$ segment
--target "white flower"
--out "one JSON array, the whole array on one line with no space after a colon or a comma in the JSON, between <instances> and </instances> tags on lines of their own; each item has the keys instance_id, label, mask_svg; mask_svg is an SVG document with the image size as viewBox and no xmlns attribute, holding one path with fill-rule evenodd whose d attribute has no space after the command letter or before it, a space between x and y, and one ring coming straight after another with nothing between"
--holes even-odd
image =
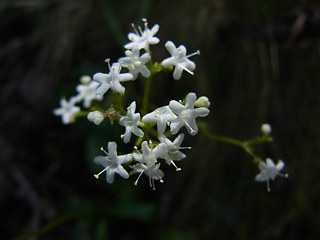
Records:
<instances>
[{"instance_id":1,"label":"white flower","mask_svg":"<svg viewBox=\"0 0 320 240\"><path fill-rule=\"evenodd\" d=\"M160 163L156 163L158 158L162 158L166 150L166 147L164 143L161 143L154 148L152 148L152 144L150 140L150 144L151 148L149 148L147 141L145 141L141 143L142 153L138 152L139 153L133 153L133 157L136 161L140 162L133 166L129 166L134 170L130 172L130 174L139 173L140 173L137 179L134 184L137 185L140 178L143 173L145 173L149 178L149 185L154 189L155 189L154 180L160 180L160 182L163 182L162 177L163 179L164 173L158 168L160 167Z\"/></svg>"},{"instance_id":2,"label":"white flower","mask_svg":"<svg viewBox=\"0 0 320 240\"><path fill-rule=\"evenodd\" d=\"M188 55L186 55L187 50L186 50L185 46L181 45L177 48L176 48L175 44L171 41L167 41L165 45L165 46L171 55L171 57L167 58L166 59L162 61L162 65L166 68L172 66L176 67L175 68L173 74L173 78L177 80L181 78L182 72L184 70L193 75L193 72L192 72L195 68L196 67L195 63L188 59L189 57L200 54L200 53L199 49L198 51Z\"/></svg>"},{"instance_id":3,"label":"white flower","mask_svg":"<svg viewBox=\"0 0 320 240\"><path fill-rule=\"evenodd\" d=\"M99 101L103 99L104 98L100 95L97 95L96 92L97 86L98 88L100 84L97 82L92 81L85 84L80 84L76 86L76 90L78 91L78 95L76 97L78 101L82 101L83 99L83 105L85 108L89 108L91 105L92 100L97 100Z\"/></svg>"},{"instance_id":4,"label":"white flower","mask_svg":"<svg viewBox=\"0 0 320 240\"><path fill-rule=\"evenodd\" d=\"M126 128L125 133L124 135L121 135L121 138L123 138L125 143L127 143L129 142L131 137L131 133L132 133L139 137L143 137L144 135L143 131L139 128L138 129L138 125L140 121L140 115L139 113L135 113L136 107L136 103L135 101L130 104L131 105L127 108L127 112L126 116L122 116L119 121L119 124L125 127Z\"/></svg>"},{"instance_id":5,"label":"white flower","mask_svg":"<svg viewBox=\"0 0 320 240\"><path fill-rule=\"evenodd\" d=\"M62 118L62 122L65 124L68 124L74 122L75 120L74 115L80 112L80 107L74 105L77 103L77 99L75 97L71 97L68 102L65 98L62 98L60 101L60 108L54 110L54 115L63 117Z\"/></svg>"},{"instance_id":6,"label":"white flower","mask_svg":"<svg viewBox=\"0 0 320 240\"><path fill-rule=\"evenodd\" d=\"M191 149L191 147L181 147L181 144L184 138L184 134L182 133L180 134L179 134L173 142L170 140L164 135L160 135L159 138L160 142L165 144L166 146L166 150L164 156L163 154L163 158L169 166L171 163L176 169L176 171L180 171L181 169L182 168L178 168L175 164L174 161L178 161L183 159L187 156L179 150L184 149Z\"/></svg>"},{"instance_id":7,"label":"white flower","mask_svg":"<svg viewBox=\"0 0 320 240\"><path fill-rule=\"evenodd\" d=\"M92 111L94 112L89 112L88 116L87 114L87 119L92 122L96 124L97 125L98 125L104 120L104 116L103 113L102 113L99 111Z\"/></svg>"},{"instance_id":8,"label":"white flower","mask_svg":"<svg viewBox=\"0 0 320 240\"><path fill-rule=\"evenodd\" d=\"M258 166L261 172L260 173L256 175L255 180L260 182L265 181L267 182L267 189L269 192L271 191L269 182L271 178L272 181L273 180L277 177L276 176L288 177L288 174L281 174L280 172L284 167L284 162L280 160L278 161L277 165L275 165L272 159L268 158L267 157L266 162L261 161Z\"/></svg>"},{"instance_id":9,"label":"white flower","mask_svg":"<svg viewBox=\"0 0 320 240\"><path fill-rule=\"evenodd\" d=\"M142 19L143 22L144 20L144 26L145 28L143 32L139 26L137 31L133 23L132 25L135 32L136 33L130 33L128 34L128 38L131 42L123 46L127 49L134 49L132 48L144 49L149 52L149 45L153 45L158 44L160 40L156 37L153 36L158 32L159 28L159 24L154 25L151 30L148 28L148 24L146 19Z\"/></svg>"},{"instance_id":10,"label":"white flower","mask_svg":"<svg viewBox=\"0 0 320 240\"><path fill-rule=\"evenodd\" d=\"M271 133L272 129L270 124L265 124L267 123L261 125L261 130L264 135L269 135Z\"/></svg>"},{"instance_id":11,"label":"white flower","mask_svg":"<svg viewBox=\"0 0 320 240\"><path fill-rule=\"evenodd\" d=\"M157 129L159 134L163 134L165 130L167 125L176 118L176 116L171 110L168 105L163 107L158 108L152 112L145 115L142 119L143 122L157 122Z\"/></svg>"},{"instance_id":12,"label":"white flower","mask_svg":"<svg viewBox=\"0 0 320 240\"><path fill-rule=\"evenodd\" d=\"M208 115L210 111L208 108L202 107L198 108L194 108L194 105L197 98L195 93L189 93L187 96L185 106L178 102L174 100L170 101L169 106L170 109L178 115L175 119L171 122L170 127L172 134L176 134L182 126L186 126L187 130L188 130L189 134L193 135L197 134L198 130L198 127L196 123L195 118L200 117L204 117Z\"/></svg>"},{"instance_id":13,"label":"white flower","mask_svg":"<svg viewBox=\"0 0 320 240\"><path fill-rule=\"evenodd\" d=\"M137 48L133 48L132 51L128 50L125 52L126 56L126 57L121 58L118 60L120 64L124 67L126 67L133 76L133 80L137 79L139 72L143 77L148 78L151 74L150 70L145 66L146 63L150 61L151 57L149 53L147 52L140 56L140 50Z\"/></svg>"},{"instance_id":14,"label":"white flower","mask_svg":"<svg viewBox=\"0 0 320 240\"><path fill-rule=\"evenodd\" d=\"M96 94L101 96L105 94L109 89L110 88L115 91L119 93L123 93L126 89L119 83L121 82L130 81L128 80L133 80L133 78L132 74L128 73L120 73L121 69L121 65L118 63L113 63L111 67L109 66L110 70L109 74L100 73L96 73L93 77L93 80L101 84L99 86L96 90ZM109 65L109 60L106 60L108 63Z\"/></svg>"},{"instance_id":15,"label":"white flower","mask_svg":"<svg viewBox=\"0 0 320 240\"><path fill-rule=\"evenodd\" d=\"M132 154L128 154L119 156L117 154L117 144L114 142L109 142L108 145L108 152L106 152L102 147L101 150L104 151L107 156L99 156L95 157L94 161L95 163L103 166L105 168L99 173L94 175L97 179L101 173L106 172L106 179L109 184L113 183L114 179L114 174L116 173L120 175L121 177L125 178L129 178L129 175L127 171L123 168L122 164L126 163L132 159Z\"/></svg>"},{"instance_id":16,"label":"white flower","mask_svg":"<svg viewBox=\"0 0 320 240\"><path fill-rule=\"evenodd\" d=\"M140 173L137 179L134 184L137 185L140 178L143 173L145 173L149 178L149 183L150 187L154 190L156 189L155 186L154 180L160 180L161 183L163 183L163 181L162 179L164 175L163 171L160 168L159 170L160 164L160 163L149 166L145 164L141 163L138 163L130 167L133 169L130 173L130 175L136 173Z\"/></svg>"}]
</instances>

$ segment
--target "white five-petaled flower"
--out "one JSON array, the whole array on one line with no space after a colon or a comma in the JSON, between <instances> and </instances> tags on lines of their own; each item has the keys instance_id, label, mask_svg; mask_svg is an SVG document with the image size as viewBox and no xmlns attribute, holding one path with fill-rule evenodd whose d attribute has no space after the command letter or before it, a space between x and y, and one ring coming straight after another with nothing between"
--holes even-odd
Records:
<instances>
[{"instance_id":1,"label":"white five-petaled flower","mask_svg":"<svg viewBox=\"0 0 320 240\"><path fill-rule=\"evenodd\" d=\"M71 97L68 102L65 98L62 98L60 101L60 108L55 109L53 113L57 116L61 116L62 120L62 121L64 124L68 124L74 122L75 120L74 115L80 112L80 107L74 105L78 102L78 101L76 97Z\"/></svg>"},{"instance_id":2,"label":"white five-petaled flower","mask_svg":"<svg viewBox=\"0 0 320 240\"><path fill-rule=\"evenodd\" d=\"M148 78L151 74L150 70L145 66L146 63L150 61L151 57L149 53L147 52L140 56L140 50L137 48L133 48L132 51L128 50L125 52L126 56L119 59L118 62L124 67L126 67L133 76L133 80L137 79L139 72L143 77Z\"/></svg>"},{"instance_id":3,"label":"white five-petaled flower","mask_svg":"<svg viewBox=\"0 0 320 240\"><path fill-rule=\"evenodd\" d=\"M172 134L176 134L182 126L185 126L190 135L196 135L198 131L198 127L196 123L195 118L200 117L204 117L208 115L210 111L208 108L202 107L198 108L194 108L194 104L195 104L197 98L195 93L192 92L187 95L185 106L180 103L174 100L170 101L169 106L170 109L177 114L177 118L176 118L171 122L170 127Z\"/></svg>"},{"instance_id":4,"label":"white five-petaled flower","mask_svg":"<svg viewBox=\"0 0 320 240\"><path fill-rule=\"evenodd\" d=\"M163 134L165 130L167 125L176 118L176 116L169 107L170 106L164 106L154 110L154 111L143 116L142 121L145 122L157 122L157 126L158 134Z\"/></svg>"},{"instance_id":5,"label":"white five-petaled flower","mask_svg":"<svg viewBox=\"0 0 320 240\"><path fill-rule=\"evenodd\" d=\"M159 28L159 24L154 25L151 30L148 28L148 24L146 19L142 19L143 22L144 20L144 31L142 31L141 27L138 27L138 31L135 27L133 23L132 25L135 32L136 33L130 33L128 34L128 38L131 42L123 46L127 49L134 49L132 48L144 49L149 52L149 45L153 45L158 44L160 40L156 37L153 36L158 32Z\"/></svg>"},{"instance_id":6,"label":"white five-petaled flower","mask_svg":"<svg viewBox=\"0 0 320 240\"><path fill-rule=\"evenodd\" d=\"M96 93L96 89L98 88L100 84L98 82L90 81L89 83L85 84L80 84L76 86L76 90L78 91L78 95L76 97L79 102L83 100L83 105L85 108L89 108L91 105L92 100L97 100L99 101L103 99L104 98L100 95L97 95Z\"/></svg>"},{"instance_id":7,"label":"white five-petaled flower","mask_svg":"<svg viewBox=\"0 0 320 240\"><path fill-rule=\"evenodd\" d=\"M189 57L200 54L200 53L199 49L198 51L188 55L186 55L187 50L186 50L185 46L181 45L177 48L176 48L175 44L171 41L167 41L165 45L168 51L171 55L171 57L167 58L166 59L162 61L162 65L166 68L172 66L174 66L173 79L177 80L181 78L182 72L184 70L188 72L189 74L193 75L193 71L196 67L195 63L188 59Z\"/></svg>"},{"instance_id":8,"label":"white five-petaled flower","mask_svg":"<svg viewBox=\"0 0 320 240\"><path fill-rule=\"evenodd\" d=\"M288 177L288 174L281 174L280 171L284 168L284 164L285 165L283 161L279 160L277 164L275 165L272 159L268 158L267 157L266 162L261 161L258 166L261 172L260 173L256 175L255 180L261 182L266 181L267 185L267 189L270 193L271 190L269 181L271 180L269 179L273 180L277 177L276 176Z\"/></svg>"},{"instance_id":9,"label":"white five-petaled flower","mask_svg":"<svg viewBox=\"0 0 320 240\"><path fill-rule=\"evenodd\" d=\"M116 173L120 175L121 177L125 178L129 178L129 175L122 165L123 164L131 160L132 158L132 154L128 154L119 156L117 154L117 144L114 142L109 142L108 145L108 152L106 152L102 147L101 150L104 151L107 156L99 156L95 157L94 161L95 163L103 166L104 168L100 173L93 175L97 178L104 172L106 172L106 179L109 184L113 183L114 179L114 174Z\"/></svg>"},{"instance_id":10,"label":"white five-petaled flower","mask_svg":"<svg viewBox=\"0 0 320 240\"><path fill-rule=\"evenodd\" d=\"M186 156L185 154L180 151L180 150L185 149L191 149L191 147L181 147L181 144L184 138L184 134L182 133L180 134L179 134L173 142L170 140L164 135L163 134L158 137L161 143L163 143L166 145L166 149L164 155L163 154L163 158L169 166L171 163L176 169L176 171L180 171L181 169L182 168L178 168L175 164L174 161L179 161L185 158Z\"/></svg>"},{"instance_id":11,"label":"white five-petaled flower","mask_svg":"<svg viewBox=\"0 0 320 240\"><path fill-rule=\"evenodd\" d=\"M133 80L133 77L131 73L120 73L121 69L121 67L120 63L113 63L111 67L109 66L110 71L108 74L102 73L96 73L93 77L93 81L100 83L96 90L96 94L99 95L103 96L110 88L115 91L119 93L123 93L126 89L119 83L121 82L130 81L128 80ZM105 60L107 61L109 65L109 59Z\"/></svg>"},{"instance_id":12,"label":"white five-petaled flower","mask_svg":"<svg viewBox=\"0 0 320 240\"><path fill-rule=\"evenodd\" d=\"M150 148L148 145L147 141L145 141L141 143L142 153L138 152L139 153L133 153L133 157L138 163L132 166L129 166L133 169L130 173L130 175L135 173L139 173L139 175L137 179L134 184L137 185L140 178L143 173L145 173L149 178L149 184L154 190L155 188L154 180L160 180L160 182L163 182L162 177L163 179L164 174L162 170L159 169L161 163L157 163L157 159L159 158L163 158L163 154L165 153L166 149L166 147L164 143L162 143L158 144L155 148L152 148L152 143L150 140Z\"/></svg>"},{"instance_id":13,"label":"white five-petaled flower","mask_svg":"<svg viewBox=\"0 0 320 240\"><path fill-rule=\"evenodd\" d=\"M127 112L126 116L122 116L119 121L119 124L125 127L126 128L125 133L126 134L121 135L121 138L123 138L124 142L127 143L129 142L131 137L131 133L132 133L139 137L143 137L144 135L144 133L138 126L140 122L140 115L139 113L135 113L136 107L136 103L135 101L130 104L131 105L127 108Z\"/></svg>"}]
</instances>

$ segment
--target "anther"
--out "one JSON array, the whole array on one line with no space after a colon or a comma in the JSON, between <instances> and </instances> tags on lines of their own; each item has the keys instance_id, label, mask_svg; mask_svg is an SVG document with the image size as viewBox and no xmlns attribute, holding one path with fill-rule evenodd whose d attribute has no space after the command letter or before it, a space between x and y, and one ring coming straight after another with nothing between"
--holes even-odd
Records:
<instances>
[{"instance_id":1,"label":"anther","mask_svg":"<svg viewBox=\"0 0 320 240\"><path fill-rule=\"evenodd\" d=\"M102 151L107 155L109 155L107 151L102 147L99 149Z\"/></svg>"}]
</instances>

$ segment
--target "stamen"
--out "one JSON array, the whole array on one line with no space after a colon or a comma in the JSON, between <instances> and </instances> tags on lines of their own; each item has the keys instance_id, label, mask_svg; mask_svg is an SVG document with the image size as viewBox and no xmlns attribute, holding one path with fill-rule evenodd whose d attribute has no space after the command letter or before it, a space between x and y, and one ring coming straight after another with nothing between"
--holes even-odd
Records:
<instances>
[{"instance_id":1,"label":"stamen","mask_svg":"<svg viewBox=\"0 0 320 240\"><path fill-rule=\"evenodd\" d=\"M98 174L94 174L94 176L97 180L101 174L106 171L106 168L104 169L100 172Z\"/></svg>"},{"instance_id":2,"label":"stamen","mask_svg":"<svg viewBox=\"0 0 320 240\"><path fill-rule=\"evenodd\" d=\"M180 67L181 65L183 69L187 72L192 75L194 75L194 73L190 70L184 66L180 64Z\"/></svg>"},{"instance_id":3,"label":"stamen","mask_svg":"<svg viewBox=\"0 0 320 240\"><path fill-rule=\"evenodd\" d=\"M179 147L178 149L180 150L191 149L193 148L191 147Z\"/></svg>"},{"instance_id":4,"label":"stamen","mask_svg":"<svg viewBox=\"0 0 320 240\"><path fill-rule=\"evenodd\" d=\"M152 180L150 176L149 177L149 185L151 188L155 186L152 185Z\"/></svg>"},{"instance_id":5,"label":"stamen","mask_svg":"<svg viewBox=\"0 0 320 240\"><path fill-rule=\"evenodd\" d=\"M139 25L138 29L140 32L140 36L144 35L143 34L143 32L140 26ZM138 35L139 35L139 34L138 33Z\"/></svg>"},{"instance_id":6,"label":"stamen","mask_svg":"<svg viewBox=\"0 0 320 240\"><path fill-rule=\"evenodd\" d=\"M267 191L270 192L271 192L270 184L268 180L266 183L267 183Z\"/></svg>"},{"instance_id":7,"label":"stamen","mask_svg":"<svg viewBox=\"0 0 320 240\"><path fill-rule=\"evenodd\" d=\"M191 133L195 133L196 131L186 122L185 121L185 125L190 129Z\"/></svg>"},{"instance_id":8,"label":"stamen","mask_svg":"<svg viewBox=\"0 0 320 240\"><path fill-rule=\"evenodd\" d=\"M102 151L108 156L110 154L102 147L99 149Z\"/></svg>"},{"instance_id":9,"label":"stamen","mask_svg":"<svg viewBox=\"0 0 320 240\"><path fill-rule=\"evenodd\" d=\"M134 183L134 184L136 187L140 178L143 173L143 171L141 172L140 173L135 182Z\"/></svg>"},{"instance_id":10,"label":"stamen","mask_svg":"<svg viewBox=\"0 0 320 240\"><path fill-rule=\"evenodd\" d=\"M123 134L122 134L119 136L123 139L125 135Z\"/></svg>"},{"instance_id":11,"label":"stamen","mask_svg":"<svg viewBox=\"0 0 320 240\"><path fill-rule=\"evenodd\" d=\"M197 51L186 56L186 58L189 58L195 55L200 55L200 51L198 49Z\"/></svg>"},{"instance_id":12,"label":"stamen","mask_svg":"<svg viewBox=\"0 0 320 240\"><path fill-rule=\"evenodd\" d=\"M142 153L139 151L137 146L134 146L134 149L140 154Z\"/></svg>"},{"instance_id":13,"label":"stamen","mask_svg":"<svg viewBox=\"0 0 320 240\"><path fill-rule=\"evenodd\" d=\"M152 186L152 190L156 190L155 185L153 177L151 180L152 184L151 188Z\"/></svg>"},{"instance_id":14,"label":"stamen","mask_svg":"<svg viewBox=\"0 0 320 240\"><path fill-rule=\"evenodd\" d=\"M136 34L136 35L140 35L139 34L134 24L135 23L131 23L131 25L133 29Z\"/></svg>"},{"instance_id":15,"label":"stamen","mask_svg":"<svg viewBox=\"0 0 320 240\"><path fill-rule=\"evenodd\" d=\"M173 160L171 160L171 164L176 168L176 171L181 171L182 169L177 167Z\"/></svg>"},{"instance_id":16,"label":"stamen","mask_svg":"<svg viewBox=\"0 0 320 240\"><path fill-rule=\"evenodd\" d=\"M288 178L289 176L289 174L285 173L286 174L278 173L276 174L281 177Z\"/></svg>"},{"instance_id":17,"label":"stamen","mask_svg":"<svg viewBox=\"0 0 320 240\"><path fill-rule=\"evenodd\" d=\"M105 61L108 65L109 69L109 71L111 71L110 60L110 58L106 58L108 59L105 59Z\"/></svg>"},{"instance_id":18,"label":"stamen","mask_svg":"<svg viewBox=\"0 0 320 240\"><path fill-rule=\"evenodd\" d=\"M145 30L149 29L148 28L148 23L146 18L142 18L142 20L144 23Z\"/></svg>"}]
</instances>

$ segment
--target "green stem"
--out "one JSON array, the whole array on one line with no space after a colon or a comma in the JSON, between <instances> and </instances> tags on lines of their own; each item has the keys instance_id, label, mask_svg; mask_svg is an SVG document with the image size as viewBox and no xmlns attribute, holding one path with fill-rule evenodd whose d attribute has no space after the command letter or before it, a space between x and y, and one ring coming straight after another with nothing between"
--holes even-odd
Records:
<instances>
[{"instance_id":1,"label":"green stem","mask_svg":"<svg viewBox=\"0 0 320 240\"><path fill-rule=\"evenodd\" d=\"M150 78L149 76L146 80L145 90L144 88L143 102L142 115L143 116L147 113L148 109L149 98L150 92L151 87L153 78L153 73L151 73Z\"/></svg>"},{"instance_id":2,"label":"green stem","mask_svg":"<svg viewBox=\"0 0 320 240\"><path fill-rule=\"evenodd\" d=\"M238 146L244 148L244 142L236 139L224 136L217 135L210 133L207 129L205 124L200 122L198 122L198 125L200 129L204 134L206 136L211 139L215 141L223 142Z\"/></svg>"},{"instance_id":3,"label":"green stem","mask_svg":"<svg viewBox=\"0 0 320 240\"><path fill-rule=\"evenodd\" d=\"M199 129L204 133L204 135L211 139L215 141L223 142L241 147L246 153L252 157L254 162L257 164L262 161L262 159L254 153L254 150L253 145L256 145L264 142L268 142L272 141L272 140L271 136L269 136L257 137L257 138L245 141L241 141L236 139L224 136L216 135L209 132L205 123L198 122Z\"/></svg>"}]
</instances>

